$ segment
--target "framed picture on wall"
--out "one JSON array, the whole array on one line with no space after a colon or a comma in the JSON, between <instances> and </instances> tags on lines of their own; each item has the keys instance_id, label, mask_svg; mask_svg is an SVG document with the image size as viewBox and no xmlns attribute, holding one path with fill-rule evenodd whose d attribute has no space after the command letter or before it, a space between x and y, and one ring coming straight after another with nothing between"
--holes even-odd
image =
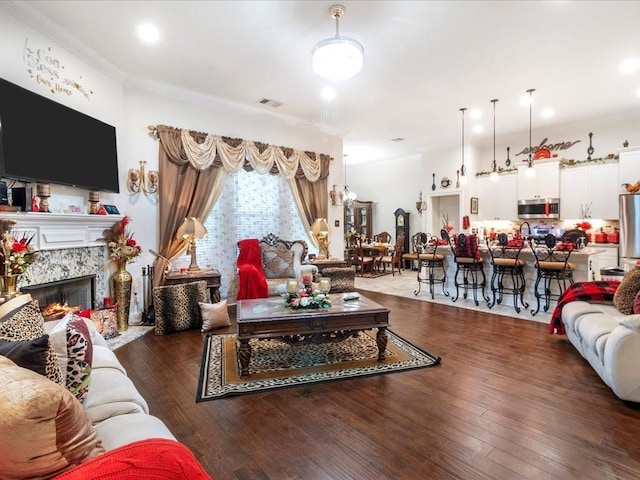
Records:
<instances>
[{"instance_id":1,"label":"framed picture on wall","mask_svg":"<svg viewBox=\"0 0 640 480\"><path fill-rule=\"evenodd\" d=\"M470 204L470 213L473 214L478 214L478 198L476 197L471 197Z\"/></svg>"}]
</instances>

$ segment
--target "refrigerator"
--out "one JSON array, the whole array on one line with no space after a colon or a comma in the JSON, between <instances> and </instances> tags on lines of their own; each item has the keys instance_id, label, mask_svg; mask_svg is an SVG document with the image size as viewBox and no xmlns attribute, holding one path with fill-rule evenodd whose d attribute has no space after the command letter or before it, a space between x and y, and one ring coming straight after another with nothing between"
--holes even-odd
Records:
<instances>
[{"instance_id":1,"label":"refrigerator","mask_svg":"<svg viewBox=\"0 0 640 480\"><path fill-rule=\"evenodd\" d=\"M619 196L620 214L620 243L619 247L620 265L627 271L632 268L640 258L640 194L622 194Z\"/></svg>"}]
</instances>

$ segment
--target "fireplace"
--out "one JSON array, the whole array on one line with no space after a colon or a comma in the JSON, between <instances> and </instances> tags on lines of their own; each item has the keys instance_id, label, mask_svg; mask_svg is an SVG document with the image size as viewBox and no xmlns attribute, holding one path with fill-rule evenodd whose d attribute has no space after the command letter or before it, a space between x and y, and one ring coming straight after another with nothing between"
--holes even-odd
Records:
<instances>
[{"instance_id":1,"label":"fireplace","mask_svg":"<svg viewBox=\"0 0 640 480\"><path fill-rule=\"evenodd\" d=\"M95 293L96 275L88 275L61 280L22 287L21 292L31 294L32 298L38 300L41 309L43 310L49 306L56 304L67 305L81 311L90 308L95 308Z\"/></svg>"}]
</instances>

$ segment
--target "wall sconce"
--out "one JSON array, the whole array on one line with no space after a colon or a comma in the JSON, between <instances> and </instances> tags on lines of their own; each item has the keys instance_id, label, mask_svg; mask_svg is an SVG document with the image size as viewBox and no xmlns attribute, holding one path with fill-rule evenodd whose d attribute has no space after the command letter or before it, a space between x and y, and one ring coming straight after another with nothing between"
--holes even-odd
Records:
<instances>
[{"instance_id":1,"label":"wall sconce","mask_svg":"<svg viewBox=\"0 0 640 480\"><path fill-rule=\"evenodd\" d=\"M152 170L145 174L145 169L146 161L140 161L140 169L129 169L127 177L127 187L131 193L137 193L142 192L146 194L153 194L157 192L159 183L159 172Z\"/></svg>"},{"instance_id":2,"label":"wall sconce","mask_svg":"<svg viewBox=\"0 0 640 480\"><path fill-rule=\"evenodd\" d=\"M419 195L419 199L416 203L416 210L417 208L419 214L422 215L422 212L427 210L427 204L424 200L423 202L423 197L422 192L421 191Z\"/></svg>"}]
</instances>

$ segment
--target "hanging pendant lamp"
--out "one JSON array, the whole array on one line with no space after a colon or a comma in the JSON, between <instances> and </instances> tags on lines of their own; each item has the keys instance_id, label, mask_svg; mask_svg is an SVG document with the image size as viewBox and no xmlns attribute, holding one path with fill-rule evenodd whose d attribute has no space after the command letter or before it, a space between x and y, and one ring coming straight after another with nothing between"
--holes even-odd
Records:
<instances>
[{"instance_id":1,"label":"hanging pendant lamp","mask_svg":"<svg viewBox=\"0 0 640 480\"><path fill-rule=\"evenodd\" d=\"M530 89L526 91L529 93L529 147L527 164L527 168L524 174L529 177L532 177L536 175L535 169L533 167L532 137L532 95L535 89Z\"/></svg>"},{"instance_id":2,"label":"hanging pendant lamp","mask_svg":"<svg viewBox=\"0 0 640 480\"><path fill-rule=\"evenodd\" d=\"M312 53L312 67L316 74L326 79L334 81L339 81L348 79L360 72L363 66L363 56L364 48L358 41L348 37L339 35L339 19L345 14L345 6L336 4L329 7L330 16L335 19L336 25L336 33L334 37L328 38L317 43L314 47Z\"/></svg>"},{"instance_id":3,"label":"hanging pendant lamp","mask_svg":"<svg viewBox=\"0 0 640 480\"><path fill-rule=\"evenodd\" d=\"M499 174L497 170L496 153L496 145L495 134L496 130L495 121L495 115L496 103L499 99L492 99L491 102L493 105L493 152L492 171L490 175L490 180L496 183L499 179Z\"/></svg>"},{"instance_id":4,"label":"hanging pendant lamp","mask_svg":"<svg viewBox=\"0 0 640 480\"><path fill-rule=\"evenodd\" d=\"M466 176L466 168L464 162L464 153L465 149L464 136L464 115L466 108L464 107L459 110L462 112L462 163L460 169L460 184L465 184L469 181Z\"/></svg>"}]
</instances>

